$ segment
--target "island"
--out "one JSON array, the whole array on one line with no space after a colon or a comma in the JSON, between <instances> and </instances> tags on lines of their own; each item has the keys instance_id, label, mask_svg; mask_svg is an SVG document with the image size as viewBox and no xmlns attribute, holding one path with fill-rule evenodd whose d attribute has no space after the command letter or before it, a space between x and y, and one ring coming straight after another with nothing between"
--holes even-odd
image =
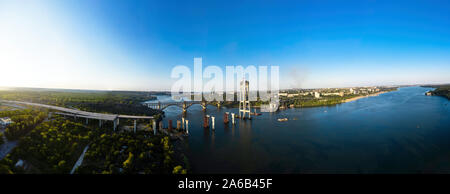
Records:
<instances>
[{"instance_id":1,"label":"island","mask_svg":"<svg viewBox=\"0 0 450 194\"><path fill-rule=\"evenodd\" d=\"M425 95L434 96L440 96L444 97L448 99L450 99L450 84L443 84L441 85L424 85L421 87L430 87L435 88L435 89L426 93L425 94Z\"/></svg>"}]
</instances>

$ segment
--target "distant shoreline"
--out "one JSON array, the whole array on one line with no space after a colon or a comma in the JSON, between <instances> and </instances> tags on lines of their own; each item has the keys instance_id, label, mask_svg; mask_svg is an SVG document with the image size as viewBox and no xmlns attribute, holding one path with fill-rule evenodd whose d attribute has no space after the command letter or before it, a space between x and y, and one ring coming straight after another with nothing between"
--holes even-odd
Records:
<instances>
[{"instance_id":1,"label":"distant shoreline","mask_svg":"<svg viewBox=\"0 0 450 194\"><path fill-rule=\"evenodd\" d=\"M392 91L384 91L380 92L364 96L359 96L347 99L346 99L342 102L345 103L358 100L362 98L370 97L373 96L377 96L384 93L390 92Z\"/></svg>"}]
</instances>

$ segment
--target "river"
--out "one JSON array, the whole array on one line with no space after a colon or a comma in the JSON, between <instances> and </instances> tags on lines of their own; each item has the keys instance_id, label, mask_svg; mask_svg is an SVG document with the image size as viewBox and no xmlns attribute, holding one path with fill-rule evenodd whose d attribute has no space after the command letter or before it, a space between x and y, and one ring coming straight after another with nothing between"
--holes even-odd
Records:
<instances>
[{"instance_id":1,"label":"river","mask_svg":"<svg viewBox=\"0 0 450 194\"><path fill-rule=\"evenodd\" d=\"M201 109L201 105L194 105L189 108L185 118L189 120L189 128L190 136L185 141L188 156L194 173L416 173L425 172L450 173L450 111L449 100L438 96L427 96L423 94L433 88L413 87L403 87L396 91L328 107L300 108L283 110L275 113L264 113L260 116L253 116L253 120L237 121L236 126L223 124L223 113L228 112L239 112L236 108L227 109L223 107L219 109L214 106L208 106L206 114L216 116L215 131L202 129L202 118L205 113ZM168 119L172 119L174 123L182 118L181 109L177 107L167 107L164 120L166 127ZM170 96L158 96L158 100L165 101L170 100ZM288 122L278 122L277 118L289 118Z\"/></svg>"}]
</instances>

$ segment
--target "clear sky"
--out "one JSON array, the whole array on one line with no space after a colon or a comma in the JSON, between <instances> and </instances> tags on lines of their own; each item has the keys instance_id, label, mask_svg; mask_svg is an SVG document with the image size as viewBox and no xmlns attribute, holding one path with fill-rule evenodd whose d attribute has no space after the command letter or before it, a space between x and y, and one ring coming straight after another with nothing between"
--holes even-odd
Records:
<instances>
[{"instance_id":1,"label":"clear sky","mask_svg":"<svg viewBox=\"0 0 450 194\"><path fill-rule=\"evenodd\" d=\"M306 88L397 84L450 83L450 1L413 1L322 1L318 0L304 1L264 1L260 0L246 1L199 1L163 0L159 1L91 0L56 0L50 1L28 0L0 1L0 86L64 88L118 90L167 90L175 80L170 79L171 68L177 65L193 66L193 57L203 57L203 65L217 65L223 67L227 65L280 65L281 88L301 87Z\"/></svg>"}]
</instances>

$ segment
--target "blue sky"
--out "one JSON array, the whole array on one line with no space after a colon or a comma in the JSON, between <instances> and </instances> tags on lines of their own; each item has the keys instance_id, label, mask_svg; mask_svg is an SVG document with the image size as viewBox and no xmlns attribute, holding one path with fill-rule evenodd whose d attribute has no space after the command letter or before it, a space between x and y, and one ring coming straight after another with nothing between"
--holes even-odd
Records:
<instances>
[{"instance_id":1,"label":"blue sky","mask_svg":"<svg viewBox=\"0 0 450 194\"><path fill-rule=\"evenodd\" d=\"M0 78L0 85L8 86L120 90L167 90L175 80L170 79L170 72L175 65L193 66L193 57L203 57L203 66L216 65L223 67L227 65L280 65L281 88L301 87L306 88L397 84L450 83L450 3L446 1L240 1L132 1L97 0L9 1L0 0L0 64L8 74Z\"/></svg>"}]
</instances>

